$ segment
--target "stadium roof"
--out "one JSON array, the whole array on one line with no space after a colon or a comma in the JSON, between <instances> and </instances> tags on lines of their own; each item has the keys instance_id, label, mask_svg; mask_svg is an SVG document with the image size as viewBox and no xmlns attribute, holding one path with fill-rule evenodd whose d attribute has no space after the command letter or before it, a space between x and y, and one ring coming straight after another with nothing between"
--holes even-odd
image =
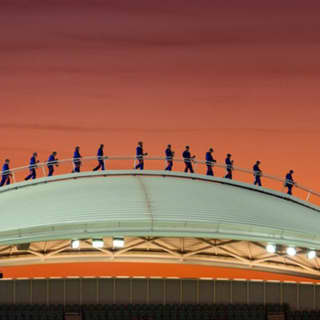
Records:
<instances>
[{"instance_id":1,"label":"stadium roof","mask_svg":"<svg viewBox=\"0 0 320 320\"><path fill-rule=\"evenodd\" d=\"M69 247L70 239L79 239L110 238L117 236L129 237L142 248L145 243L146 251L150 250L150 242L156 243L156 239L171 239L172 247L157 243L157 247L180 259L180 253L187 248L172 249L177 238L189 239L190 252L186 256L193 257L202 252L229 245L224 251L242 265L250 264L255 259L264 262L268 260L264 255L264 244L269 243L288 245L308 249L320 249L320 211L319 207L279 192L250 185L245 183L201 175L159 171L118 171L86 172L75 175L71 174L18 183L0 189L0 208L1 214L0 239L3 255L7 250L12 253L10 246L23 243L39 243L32 250L36 257L45 256L44 249L35 252L42 242L66 240L67 245L55 251L59 253ZM304 273L319 274L313 267L296 261L295 266L302 266ZM252 244L252 260L246 258L248 254L243 252L243 246L245 242ZM274 262L272 268L278 269L279 261ZM129 252L135 245L124 251ZM222 263L232 262L224 259ZM108 248L105 252L112 254ZM218 240L213 244L213 238ZM203 241L201 246L199 239Z\"/></svg>"},{"instance_id":2,"label":"stadium roof","mask_svg":"<svg viewBox=\"0 0 320 320\"><path fill-rule=\"evenodd\" d=\"M202 237L266 241L312 247L320 249L320 209L313 205L278 192L249 185L245 183L218 178L210 178L202 175L178 173L168 173L153 171L110 171L102 173L80 173L76 178L72 174L47 178L41 178L31 182L24 182L3 188L0 194L1 223L0 228L0 243L7 244L49 240L122 235Z\"/></svg>"}]
</instances>

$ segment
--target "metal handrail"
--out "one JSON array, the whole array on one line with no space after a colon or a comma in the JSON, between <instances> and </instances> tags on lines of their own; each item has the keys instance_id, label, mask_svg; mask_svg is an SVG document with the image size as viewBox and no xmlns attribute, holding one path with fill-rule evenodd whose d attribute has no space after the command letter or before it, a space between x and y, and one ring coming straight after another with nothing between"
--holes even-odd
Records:
<instances>
[{"instance_id":1,"label":"metal handrail","mask_svg":"<svg viewBox=\"0 0 320 320\"><path fill-rule=\"evenodd\" d=\"M88 156L79 158L82 163L94 160L105 160L110 161L119 160L117 161L133 160L135 164L138 159L136 156L112 156L114 157L105 156L101 157L97 156ZM40 162L35 164L35 168L43 169L42 170L43 177L47 175L45 168L49 165L56 165L67 164L69 163L74 164L74 158L68 158L70 159L57 160L57 163L47 162ZM2 175L10 174L14 183L17 183L16 174L19 172L31 169L30 168L30 165L11 169L8 171L1 171ZM307 193L306 201L310 201L311 194L320 198L320 193L314 191L298 183L294 183L295 187ZM286 181L285 179L262 173L261 172L261 177L277 182L281 182L284 187ZM255 171L243 168L232 166L232 171L245 173L247 174L254 175ZM152 157L144 156L142 160L159 161L166 161L169 159L165 157ZM218 168L226 169L227 165L221 163L213 162L211 166ZM198 164L206 166L208 163L208 161L203 161L192 159L190 161L194 164ZM174 159L173 157L172 161L181 163L185 162L185 159Z\"/></svg>"}]
</instances>

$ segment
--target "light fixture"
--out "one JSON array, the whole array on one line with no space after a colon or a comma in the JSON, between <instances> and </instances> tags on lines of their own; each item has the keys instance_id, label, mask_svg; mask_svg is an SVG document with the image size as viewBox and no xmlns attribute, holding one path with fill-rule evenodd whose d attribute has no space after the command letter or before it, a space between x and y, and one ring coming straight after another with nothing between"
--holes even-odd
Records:
<instances>
[{"instance_id":1,"label":"light fixture","mask_svg":"<svg viewBox=\"0 0 320 320\"><path fill-rule=\"evenodd\" d=\"M294 247L290 246L286 249L286 253L290 256L295 256L296 254L296 249Z\"/></svg>"},{"instance_id":2,"label":"light fixture","mask_svg":"<svg viewBox=\"0 0 320 320\"><path fill-rule=\"evenodd\" d=\"M80 246L80 241L78 240L72 240L71 243L71 248L74 249L78 249Z\"/></svg>"},{"instance_id":3,"label":"light fixture","mask_svg":"<svg viewBox=\"0 0 320 320\"><path fill-rule=\"evenodd\" d=\"M275 253L276 251L276 246L273 244L268 244L266 247L266 251L269 253Z\"/></svg>"},{"instance_id":4,"label":"light fixture","mask_svg":"<svg viewBox=\"0 0 320 320\"><path fill-rule=\"evenodd\" d=\"M92 242L92 246L95 248L103 248L104 244L104 243L103 239L93 239Z\"/></svg>"},{"instance_id":5,"label":"light fixture","mask_svg":"<svg viewBox=\"0 0 320 320\"><path fill-rule=\"evenodd\" d=\"M113 240L113 248L123 248L124 246L124 244L125 242L123 237L114 237Z\"/></svg>"},{"instance_id":6,"label":"light fixture","mask_svg":"<svg viewBox=\"0 0 320 320\"><path fill-rule=\"evenodd\" d=\"M316 251L314 250L309 250L307 253L308 260L309 258L310 260L315 258L316 256Z\"/></svg>"}]
</instances>

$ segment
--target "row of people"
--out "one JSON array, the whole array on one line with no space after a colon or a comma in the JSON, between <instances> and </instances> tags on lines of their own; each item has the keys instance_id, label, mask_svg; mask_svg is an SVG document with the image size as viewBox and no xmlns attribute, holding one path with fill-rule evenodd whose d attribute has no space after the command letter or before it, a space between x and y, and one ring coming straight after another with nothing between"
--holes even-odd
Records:
<instances>
[{"instance_id":1,"label":"row of people","mask_svg":"<svg viewBox=\"0 0 320 320\"><path fill-rule=\"evenodd\" d=\"M193 163L196 156L191 154L189 146L186 146L182 154L185 166L184 172L194 173ZM139 140L136 150L136 158L138 162L134 169L144 170L144 157L148 155L148 153L144 152L143 146L143 142ZM216 161L213 156L214 148L209 148L205 155L207 170L206 174L209 176L214 176L213 168ZM29 163L29 174L24 180L36 179L36 169L39 162L37 152L34 152ZM0 187L6 184L10 184L10 180L12 176L9 165L10 161L6 159L2 168L2 178L0 183ZM104 155L104 145L102 144L98 147L97 156L98 164L92 171L105 170L105 159L109 158ZM80 150L80 146L76 146L73 155L73 173L79 173L82 165ZM50 155L46 164L48 169L48 176L52 176L54 172L54 167L59 165L59 161L57 158L57 152L53 151ZM165 150L165 157L167 162L166 171L172 171L175 152L172 150L172 146L169 144ZM262 186L261 178L262 176L262 171L260 168L260 161L256 161L253 167L254 185ZM234 162L230 153L228 153L225 159L226 175L223 177L227 179L232 179L233 166ZM286 174L285 181L285 185L288 189L288 194L292 195L292 189L295 183L293 179L293 170L291 170Z\"/></svg>"}]
</instances>

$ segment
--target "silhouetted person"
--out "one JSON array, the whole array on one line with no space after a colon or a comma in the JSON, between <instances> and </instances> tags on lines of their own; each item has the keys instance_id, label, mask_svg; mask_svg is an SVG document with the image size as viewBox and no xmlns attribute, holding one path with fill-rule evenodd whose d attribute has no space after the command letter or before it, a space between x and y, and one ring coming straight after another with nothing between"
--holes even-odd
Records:
<instances>
[{"instance_id":1,"label":"silhouetted person","mask_svg":"<svg viewBox=\"0 0 320 320\"><path fill-rule=\"evenodd\" d=\"M225 160L227 175L226 173L225 178L230 179L232 179L233 161L232 159L231 161L231 157L232 155L228 153L226 158Z\"/></svg>"},{"instance_id":2,"label":"silhouetted person","mask_svg":"<svg viewBox=\"0 0 320 320\"><path fill-rule=\"evenodd\" d=\"M135 167L135 169L138 169L143 170L144 168L144 156L148 155L148 153L144 153L143 148L143 142L141 141L139 141L136 150L136 159L138 160L138 164Z\"/></svg>"},{"instance_id":3,"label":"silhouetted person","mask_svg":"<svg viewBox=\"0 0 320 320\"><path fill-rule=\"evenodd\" d=\"M36 179L36 173L37 163L39 163L39 160L37 160L37 156L38 156L36 152L35 151L30 159L29 166L30 174L24 179L27 180L32 179Z\"/></svg>"},{"instance_id":4,"label":"silhouetted person","mask_svg":"<svg viewBox=\"0 0 320 320\"><path fill-rule=\"evenodd\" d=\"M94 168L93 171L96 171L100 169L101 167L101 170L105 170L104 155L104 146L105 145L101 144L97 152L97 155L98 163L97 167Z\"/></svg>"},{"instance_id":5,"label":"silhouetted person","mask_svg":"<svg viewBox=\"0 0 320 320\"><path fill-rule=\"evenodd\" d=\"M9 185L11 183L10 179L12 175L10 171L9 165L10 161L9 159L6 159L3 165L2 170L2 178L0 183L0 187L1 187L6 184L7 185Z\"/></svg>"},{"instance_id":6,"label":"silhouetted person","mask_svg":"<svg viewBox=\"0 0 320 320\"><path fill-rule=\"evenodd\" d=\"M58 153L54 151L49 157L47 163L48 172L48 176L52 176L54 172L54 166L58 166L58 159L56 159L57 154Z\"/></svg>"},{"instance_id":7,"label":"silhouetted person","mask_svg":"<svg viewBox=\"0 0 320 320\"><path fill-rule=\"evenodd\" d=\"M293 179L292 175L294 172L295 171L291 170L286 174L285 181L285 187L289 188L288 189L288 190L287 194L292 195L292 189L295 183L295 181Z\"/></svg>"},{"instance_id":8,"label":"silhouetted person","mask_svg":"<svg viewBox=\"0 0 320 320\"><path fill-rule=\"evenodd\" d=\"M191 171L189 172L194 173L193 167L192 165L192 161L195 157L196 156L191 156L190 149L190 147L186 145L185 150L182 155L184 160L185 166L185 168L184 172L186 172Z\"/></svg>"},{"instance_id":9,"label":"silhouetted person","mask_svg":"<svg viewBox=\"0 0 320 320\"><path fill-rule=\"evenodd\" d=\"M254 185L262 186L261 181L262 172L259 166L260 166L260 161L256 161L255 165L253 167L253 173L255 178Z\"/></svg>"},{"instance_id":10,"label":"silhouetted person","mask_svg":"<svg viewBox=\"0 0 320 320\"><path fill-rule=\"evenodd\" d=\"M174 151L172 151L170 143L167 147L167 149L165 151L166 159L168 164L166 168L165 169L165 170L170 171L172 170L173 163Z\"/></svg>"},{"instance_id":11,"label":"silhouetted person","mask_svg":"<svg viewBox=\"0 0 320 320\"><path fill-rule=\"evenodd\" d=\"M206 152L206 157L205 155L206 160L207 170L207 175L210 176L214 176L214 173L212 168L214 164L217 161L213 158L212 154L214 150L212 149L214 148L210 148L208 152Z\"/></svg>"},{"instance_id":12,"label":"silhouetted person","mask_svg":"<svg viewBox=\"0 0 320 320\"><path fill-rule=\"evenodd\" d=\"M80 168L82 163L81 162L81 157L82 157L80 153L80 148L81 147L77 146L76 145L73 157L73 160L74 168L72 172L74 173L78 173L80 172Z\"/></svg>"}]
</instances>

